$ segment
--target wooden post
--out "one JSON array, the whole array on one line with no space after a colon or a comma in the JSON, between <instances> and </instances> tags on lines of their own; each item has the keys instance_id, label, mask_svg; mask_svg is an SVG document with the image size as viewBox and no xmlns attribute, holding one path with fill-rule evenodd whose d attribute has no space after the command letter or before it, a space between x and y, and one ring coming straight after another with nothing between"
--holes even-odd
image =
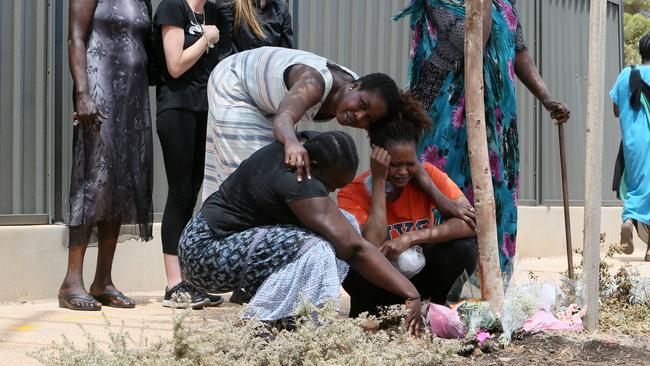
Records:
<instances>
[{"instance_id":1,"label":"wooden post","mask_svg":"<svg viewBox=\"0 0 650 366\"><path fill-rule=\"evenodd\" d=\"M573 264L573 253L571 236L570 211L568 189L568 182L566 164L565 142L563 125L561 122L558 126L559 144L561 168L561 174L563 197L563 202L565 226L565 234L567 257L568 278L575 280Z\"/></svg>"},{"instance_id":2,"label":"wooden post","mask_svg":"<svg viewBox=\"0 0 650 366\"><path fill-rule=\"evenodd\" d=\"M496 222L495 201L488 155L484 100L483 59L483 5L485 0L470 0L466 2L465 57L465 87L467 142L474 193L474 202L477 223L476 227L479 251L479 268L482 298L490 302L493 311L500 313L503 303L504 291L500 268Z\"/></svg>"},{"instance_id":3,"label":"wooden post","mask_svg":"<svg viewBox=\"0 0 650 366\"><path fill-rule=\"evenodd\" d=\"M603 138L602 123L604 115L604 82L605 60L605 28L607 1L603 0L590 0L589 44L589 57L587 103L586 136L585 187L584 232L584 256L583 271L586 288L586 300L587 311L585 319L585 326L588 331L592 332L597 331L599 307L599 281L600 247L601 193L602 158L602 148Z\"/></svg>"}]
</instances>

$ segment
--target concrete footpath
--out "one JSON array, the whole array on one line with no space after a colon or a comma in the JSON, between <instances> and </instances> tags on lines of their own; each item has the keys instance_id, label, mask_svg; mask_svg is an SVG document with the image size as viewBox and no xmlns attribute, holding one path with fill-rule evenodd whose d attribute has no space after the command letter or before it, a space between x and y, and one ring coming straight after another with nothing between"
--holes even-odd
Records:
<instances>
[{"instance_id":1,"label":"concrete footpath","mask_svg":"<svg viewBox=\"0 0 650 366\"><path fill-rule=\"evenodd\" d=\"M104 307L101 312L79 312L58 308L56 299L15 303L0 303L0 365L39 365L37 361L29 357L27 353L38 349L54 341L61 341L63 335L80 347L85 347L85 332L89 333L104 345L108 343L107 320L115 330L124 327L137 341L142 334L151 341L170 337L172 333L172 310L161 306L162 294L158 292L130 293L138 303L136 309L119 309ZM532 270L539 280L558 278L560 273L566 269L566 257L547 257L545 258L528 258L518 262L514 281L525 280ZM612 259L611 263L616 267L629 263L638 268L643 276L650 276L650 263L643 262L644 248L638 248L632 256L619 255ZM219 308L206 308L206 316L211 319L217 319L227 313L237 313L241 307L230 303L226 300ZM341 313L346 315L349 307L349 299L344 292ZM201 311L195 311L198 320L205 314ZM576 257L574 262L579 263L580 258Z\"/></svg>"}]
</instances>

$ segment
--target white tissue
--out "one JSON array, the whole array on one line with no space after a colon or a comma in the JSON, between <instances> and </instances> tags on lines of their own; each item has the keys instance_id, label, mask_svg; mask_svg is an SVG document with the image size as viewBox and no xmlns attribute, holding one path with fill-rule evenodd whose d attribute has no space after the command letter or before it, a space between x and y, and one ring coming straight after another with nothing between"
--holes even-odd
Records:
<instances>
[{"instance_id":1,"label":"white tissue","mask_svg":"<svg viewBox=\"0 0 650 366\"><path fill-rule=\"evenodd\" d=\"M399 255L397 259L394 263L394 265L406 278L411 278L420 272L424 267L426 263L426 260L422 250L421 246L415 245L406 250Z\"/></svg>"}]
</instances>

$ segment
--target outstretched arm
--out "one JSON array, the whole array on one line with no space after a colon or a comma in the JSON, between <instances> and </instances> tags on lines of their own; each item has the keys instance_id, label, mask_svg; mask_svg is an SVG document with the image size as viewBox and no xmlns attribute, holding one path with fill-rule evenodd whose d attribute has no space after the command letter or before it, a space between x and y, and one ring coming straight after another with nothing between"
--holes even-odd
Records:
<instances>
[{"instance_id":1,"label":"outstretched arm","mask_svg":"<svg viewBox=\"0 0 650 366\"><path fill-rule=\"evenodd\" d=\"M567 105L561 101L553 100L547 86L541 76L528 51L524 50L516 53L515 60L515 73L520 80L543 105L547 111L551 114L551 118L556 120L557 123L563 123L567 122L570 116L570 112Z\"/></svg>"},{"instance_id":2,"label":"outstretched arm","mask_svg":"<svg viewBox=\"0 0 650 366\"><path fill-rule=\"evenodd\" d=\"M365 278L375 285L385 290L412 301L406 301L411 313L407 318L407 326L415 332L419 332L420 306L419 293L413 284L396 270L379 251L376 247L358 235L352 226L340 213L333 201L327 197L315 197L296 200L290 203L289 207L303 224L309 229L325 237L334 245L337 257L347 262Z\"/></svg>"}]
</instances>

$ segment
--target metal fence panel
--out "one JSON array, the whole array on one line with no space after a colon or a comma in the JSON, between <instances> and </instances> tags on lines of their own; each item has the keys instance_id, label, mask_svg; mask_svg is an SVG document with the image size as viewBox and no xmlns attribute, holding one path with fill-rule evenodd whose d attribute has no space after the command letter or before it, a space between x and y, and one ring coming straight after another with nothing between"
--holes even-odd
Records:
<instances>
[{"instance_id":1,"label":"metal fence panel","mask_svg":"<svg viewBox=\"0 0 650 366\"><path fill-rule=\"evenodd\" d=\"M1 19L0 26L0 41L2 45L2 52L0 56L0 157L0 215L17 214L43 216L48 212L48 187L50 167L48 163L48 92L48 33L49 15L47 2L34 0L24 1L0 0Z\"/></svg>"},{"instance_id":2,"label":"metal fence panel","mask_svg":"<svg viewBox=\"0 0 650 366\"><path fill-rule=\"evenodd\" d=\"M6 215L15 215L11 222L22 221L31 223L64 218L67 214L71 151L72 84L67 61L67 24L68 0L0 0L0 40L2 47L0 58L0 194L0 223L8 223ZM321 54L362 74L378 71L388 73L404 87L407 79L408 48L410 39L408 21L394 22L389 18L408 4L408 0L290 0L298 48ZM517 2L529 49L552 93L569 104L573 117L566 132L570 178L570 195L576 203L582 201L584 186L584 129L588 34L589 0L529 0ZM518 84L518 110L520 122L521 171L521 196L523 204L556 204L561 198L556 129L535 99L522 85ZM606 90L610 89L621 66L622 12L620 1L609 1L608 9ZM613 163L620 138L617 121L606 108L603 168L603 195L605 203L616 203L609 187ZM154 137L154 212L163 212L167 188L159 141ZM341 128L352 134L357 144L362 164L359 170L368 168L369 150L365 131L340 127L336 122L299 127L324 130ZM151 98L155 133L155 96L152 89ZM154 9L161 0L153 0ZM605 97L607 107L612 103Z\"/></svg>"},{"instance_id":3,"label":"metal fence panel","mask_svg":"<svg viewBox=\"0 0 650 366\"><path fill-rule=\"evenodd\" d=\"M569 195L573 204L580 204L584 199L585 123L587 102L586 98L588 65L589 19L589 0L542 0L541 8L540 70L553 95L569 104L571 111L571 121L565 126L567 161L567 168L569 176ZM562 197L557 130L546 112L540 118L541 129L540 152L542 175L539 194L544 204L558 204ZM620 138L618 123L611 111L611 102L608 95L604 95L605 110L604 127L602 185L603 204L613 204L617 202L610 188L614 162ZM605 90L608 91L615 81L621 66L621 37L620 33L622 18L620 5L609 2L607 9L607 32Z\"/></svg>"}]
</instances>

